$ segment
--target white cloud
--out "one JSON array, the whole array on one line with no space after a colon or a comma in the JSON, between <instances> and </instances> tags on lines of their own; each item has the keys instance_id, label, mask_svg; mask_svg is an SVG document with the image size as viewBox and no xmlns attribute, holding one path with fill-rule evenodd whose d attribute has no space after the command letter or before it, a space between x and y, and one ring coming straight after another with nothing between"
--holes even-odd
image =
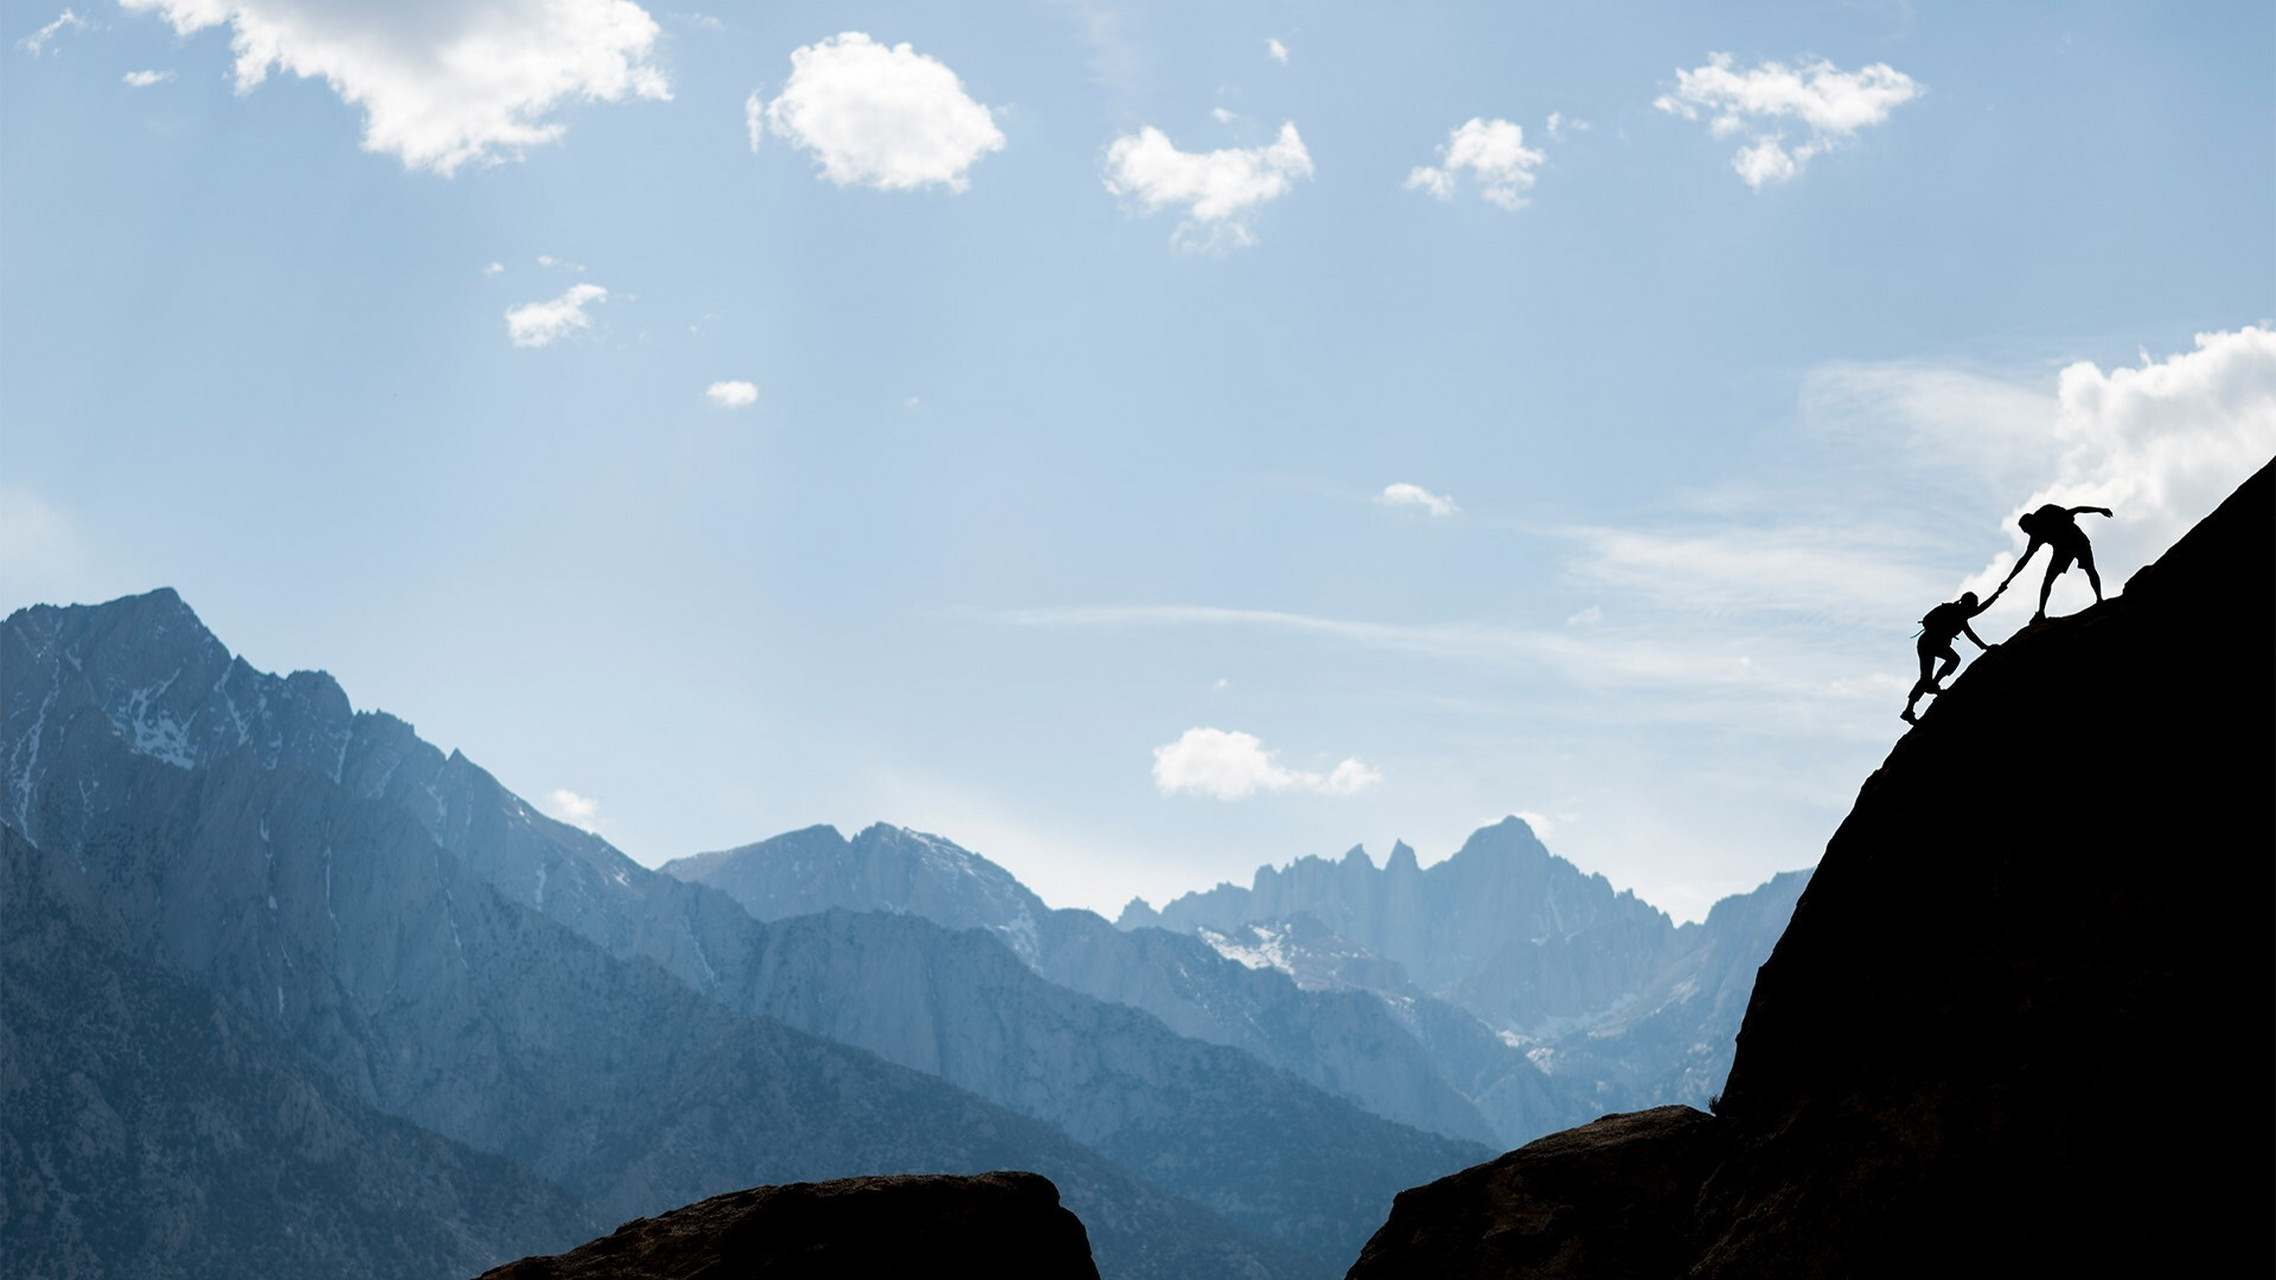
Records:
<instances>
[{"instance_id":1,"label":"white cloud","mask_svg":"<svg viewBox=\"0 0 2276 1280\"><path fill-rule=\"evenodd\" d=\"M766 127L766 106L762 93L755 88L746 98L744 109L747 142L750 151L755 154L760 151Z\"/></svg>"},{"instance_id":2,"label":"white cloud","mask_svg":"<svg viewBox=\"0 0 2276 1280\"><path fill-rule=\"evenodd\" d=\"M1656 108L1694 121L1707 114L1712 135L1720 138L1748 132L1753 140L1734 156L1733 167L1751 187L1789 180L1803 171L1810 159L1867 127L1884 122L1895 108L1922 95L1924 86L1882 62L1848 73L1823 60L1792 68L1769 60L1748 70L1737 70L1729 53L1714 53L1705 67L1679 71L1676 89L1655 99ZM1783 126L1791 121L1806 135L1789 146Z\"/></svg>"},{"instance_id":3,"label":"white cloud","mask_svg":"<svg viewBox=\"0 0 2276 1280\"><path fill-rule=\"evenodd\" d=\"M2102 368L2083 360L2066 367L2058 377L2052 442L2061 452L2052 478L2013 506L2006 523L2017 553L2027 543L2014 518L2043 504L2110 506L2116 517L2088 525L2108 592L2119 587L2112 568L2127 569L2153 560L2276 453L2276 331L2253 326L2236 332L2197 334L2194 350L2135 367ZM1990 582L2012 563L2003 555L1986 566L1970 583ZM2024 588L2041 570L2036 563L2016 585Z\"/></svg>"},{"instance_id":4,"label":"white cloud","mask_svg":"<svg viewBox=\"0 0 2276 1280\"><path fill-rule=\"evenodd\" d=\"M1240 799L1261 791L1300 790L1329 795L1351 795L1380 781L1381 773L1354 759L1345 759L1326 774L1283 768L1254 736L1243 732L1198 727L1186 730L1176 741L1154 749L1153 780L1163 795L1193 793L1224 800Z\"/></svg>"},{"instance_id":5,"label":"white cloud","mask_svg":"<svg viewBox=\"0 0 2276 1280\"><path fill-rule=\"evenodd\" d=\"M1408 189L1420 189L1443 201L1453 198L1461 171L1468 170L1484 199L1504 209L1515 210L1526 204L1525 194L1535 183L1535 171L1545 160L1544 152L1524 146L1522 127L1506 120L1474 118L1450 131L1448 142L1438 149L1439 165L1414 167L1404 184Z\"/></svg>"},{"instance_id":6,"label":"white cloud","mask_svg":"<svg viewBox=\"0 0 2276 1280\"><path fill-rule=\"evenodd\" d=\"M1433 494L1413 483L1399 482L1388 485L1375 500L1385 505L1398 506L1416 506L1425 509L1433 517L1448 517L1458 512L1459 508L1449 496Z\"/></svg>"},{"instance_id":7,"label":"white cloud","mask_svg":"<svg viewBox=\"0 0 2276 1280\"><path fill-rule=\"evenodd\" d=\"M596 832L599 826L597 801L564 788L552 790L542 806L550 816L589 832Z\"/></svg>"},{"instance_id":8,"label":"white cloud","mask_svg":"<svg viewBox=\"0 0 2276 1280\"><path fill-rule=\"evenodd\" d=\"M739 380L724 380L710 383L705 390L705 397L718 407L732 409L746 407L756 402L758 395L758 388L753 382Z\"/></svg>"},{"instance_id":9,"label":"white cloud","mask_svg":"<svg viewBox=\"0 0 2276 1280\"><path fill-rule=\"evenodd\" d=\"M579 283L555 299L529 303L508 310L505 314L511 340L514 346L533 348L544 347L574 331L590 328L592 321L585 308L608 299L608 290L598 285Z\"/></svg>"},{"instance_id":10,"label":"white cloud","mask_svg":"<svg viewBox=\"0 0 2276 1280\"><path fill-rule=\"evenodd\" d=\"M500 274L504 272L506 268L502 262L493 261L484 266L483 275L490 276Z\"/></svg>"},{"instance_id":11,"label":"white cloud","mask_svg":"<svg viewBox=\"0 0 2276 1280\"><path fill-rule=\"evenodd\" d=\"M914 51L908 43L888 47L859 32L848 32L791 52L793 71L781 93L763 111L770 131L815 155L825 179L840 186L863 185L885 190L907 190L937 184L958 192L967 188L967 171L986 154L1006 147L990 109L969 96L957 75L943 63ZM758 141L758 96L746 101L746 123L754 151Z\"/></svg>"},{"instance_id":12,"label":"white cloud","mask_svg":"<svg viewBox=\"0 0 2276 1280\"><path fill-rule=\"evenodd\" d=\"M174 70L140 70L127 72L122 77L123 82L130 87L137 88L150 87L173 80L177 74Z\"/></svg>"},{"instance_id":13,"label":"white cloud","mask_svg":"<svg viewBox=\"0 0 2276 1280\"><path fill-rule=\"evenodd\" d=\"M1276 38L1267 38L1265 42L1266 50L1269 57L1276 62L1285 65L1289 60L1289 51L1286 45L1280 40Z\"/></svg>"},{"instance_id":14,"label":"white cloud","mask_svg":"<svg viewBox=\"0 0 2276 1280\"><path fill-rule=\"evenodd\" d=\"M79 30L88 28L88 23L71 9L67 8L61 12L57 18L19 40L17 46L35 57L40 56L48 44L66 30Z\"/></svg>"},{"instance_id":15,"label":"white cloud","mask_svg":"<svg viewBox=\"0 0 2276 1280\"><path fill-rule=\"evenodd\" d=\"M660 28L647 12L629 0L464 0L458 3L393 4L378 0L120 0L125 8L156 12L183 35L213 27L230 27L238 92L251 92L275 69L325 81L343 100L364 110L364 149L396 156L407 166L449 175L467 163L496 163L561 137L565 126L546 117L572 102L670 98L668 81L652 60Z\"/></svg>"},{"instance_id":16,"label":"white cloud","mask_svg":"<svg viewBox=\"0 0 2276 1280\"><path fill-rule=\"evenodd\" d=\"M1239 118L1237 114L1223 107L1216 107L1211 110L1212 118L1221 124L1230 124Z\"/></svg>"},{"instance_id":17,"label":"white cloud","mask_svg":"<svg viewBox=\"0 0 2276 1280\"><path fill-rule=\"evenodd\" d=\"M1148 125L1137 134L1118 137L1107 148L1105 186L1111 193L1129 198L1147 215L1176 205L1187 214L1172 238L1182 248L1219 248L1253 243L1247 221L1259 208L1287 194L1296 180L1313 176L1312 161L1293 123L1285 123L1272 145L1255 148L1232 148L1196 153L1180 152L1161 131Z\"/></svg>"}]
</instances>

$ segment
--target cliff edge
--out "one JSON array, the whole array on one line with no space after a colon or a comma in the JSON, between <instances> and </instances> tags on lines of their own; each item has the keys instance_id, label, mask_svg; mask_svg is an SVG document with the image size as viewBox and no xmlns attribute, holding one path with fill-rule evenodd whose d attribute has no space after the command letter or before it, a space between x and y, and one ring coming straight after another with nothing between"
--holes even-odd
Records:
<instances>
[{"instance_id":1,"label":"cliff edge","mask_svg":"<svg viewBox=\"0 0 2276 1280\"><path fill-rule=\"evenodd\" d=\"M2275 1199L2276 955L2271 942L2276 889L2276 482L2270 464L2115 597L2078 614L2028 628L1977 661L1866 782L1755 986L1716 1115L1675 1107L1603 1119L1404 1194L1349 1275L1622 1277L1889 1276L2004 1268L2039 1274L2266 1274L2276 1265L2265 1213Z\"/></svg>"}]
</instances>

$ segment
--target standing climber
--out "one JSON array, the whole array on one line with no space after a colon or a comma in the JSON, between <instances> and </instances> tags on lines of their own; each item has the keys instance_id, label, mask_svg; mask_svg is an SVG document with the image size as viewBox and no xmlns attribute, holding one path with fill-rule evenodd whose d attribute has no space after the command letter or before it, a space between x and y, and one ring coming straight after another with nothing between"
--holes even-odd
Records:
<instances>
[{"instance_id":1,"label":"standing climber","mask_svg":"<svg viewBox=\"0 0 2276 1280\"><path fill-rule=\"evenodd\" d=\"M2043 622L2049 593L2055 580L2075 561L2084 569L2099 604L2103 597L2088 538L2074 518L2081 513L2094 513L2111 518L2114 513L2108 507L2082 506L2069 508L2048 504L2019 518L2019 525L2029 536L2029 546L2000 586L2002 592L2044 543L2050 547L2051 559L2040 589L2038 610L2031 619L2033 623Z\"/></svg>"},{"instance_id":2,"label":"standing climber","mask_svg":"<svg viewBox=\"0 0 2276 1280\"><path fill-rule=\"evenodd\" d=\"M2004 582L1991 598L1980 603L1973 592L1964 593L1957 601L1940 604L1924 615L1917 645L1921 675L1909 694L1901 718L1912 724L1919 723L1913 706L1922 695L1943 692L1941 682L1956 670L1961 660L1953 642L1963 633L1981 649L1987 651L1992 647L1975 634L1969 624L1973 618L1991 607L2005 590ZM1939 658L1942 662L1941 669L1934 669Z\"/></svg>"}]
</instances>

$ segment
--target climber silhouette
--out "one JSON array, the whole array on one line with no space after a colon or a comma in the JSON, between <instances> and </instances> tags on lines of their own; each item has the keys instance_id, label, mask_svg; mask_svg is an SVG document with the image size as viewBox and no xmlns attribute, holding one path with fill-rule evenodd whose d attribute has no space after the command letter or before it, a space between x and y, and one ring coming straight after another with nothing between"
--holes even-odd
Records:
<instances>
[{"instance_id":1,"label":"climber silhouette","mask_svg":"<svg viewBox=\"0 0 2276 1280\"><path fill-rule=\"evenodd\" d=\"M2099 604L2103 597L2088 538L2074 518L2080 513L2095 513L2111 518L2114 513L2108 507L2082 506L2069 508L2048 504L2019 518L2019 525L2029 536L2028 548L2001 584L2000 592L2018 575L2043 543L2050 547L2051 559L2040 589L2038 610L2031 619L2033 623L2043 622L2049 593L2055 580L2075 561L2084 569Z\"/></svg>"},{"instance_id":2,"label":"climber silhouette","mask_svg":"<svg viewBox=\"0 0 2276 1280\"><path fill-rule=\"evenodd\" d=\"M1990 598L1979 603L1974 592L1963 593L1959 600L1938 605L1924 615L1917 645L1921 675L1909 694L1901 718L1912 724L1919 723L1913 706L1923 694L1942 693L1941 682L1956 670L1961 661L1953 642L1963 633L1986 652L1992 647L1975 634L1969 624L1972 619L1991 607L2005 590L2005 583ZM1931 670L1942 659L1941 669Z\"/></svg>"}]
</instances>

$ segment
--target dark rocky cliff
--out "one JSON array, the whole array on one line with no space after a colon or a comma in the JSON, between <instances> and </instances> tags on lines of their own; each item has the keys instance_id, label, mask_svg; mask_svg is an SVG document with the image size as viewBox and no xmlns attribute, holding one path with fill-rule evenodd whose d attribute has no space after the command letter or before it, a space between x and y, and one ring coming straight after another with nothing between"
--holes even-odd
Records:
<instances>
[{"instance_id":1,"label":"dark rocky cliff","mask_svg":"<svg viewBox=\"0 0 2276 1280\"><path fill-rule=\"evenodd\" d=\"M1971 1271L2043 1274L2267 1274L2270 1270L2272 1007L2276 746L2276 509L2266 468L2111 601L2026 630L1975 664L1866 783L1755 986L1717 1116L1675 1107L1606 1119L1402 1195L1351 1276L1889 1276Z\"/></svg>"}]
</instances>

